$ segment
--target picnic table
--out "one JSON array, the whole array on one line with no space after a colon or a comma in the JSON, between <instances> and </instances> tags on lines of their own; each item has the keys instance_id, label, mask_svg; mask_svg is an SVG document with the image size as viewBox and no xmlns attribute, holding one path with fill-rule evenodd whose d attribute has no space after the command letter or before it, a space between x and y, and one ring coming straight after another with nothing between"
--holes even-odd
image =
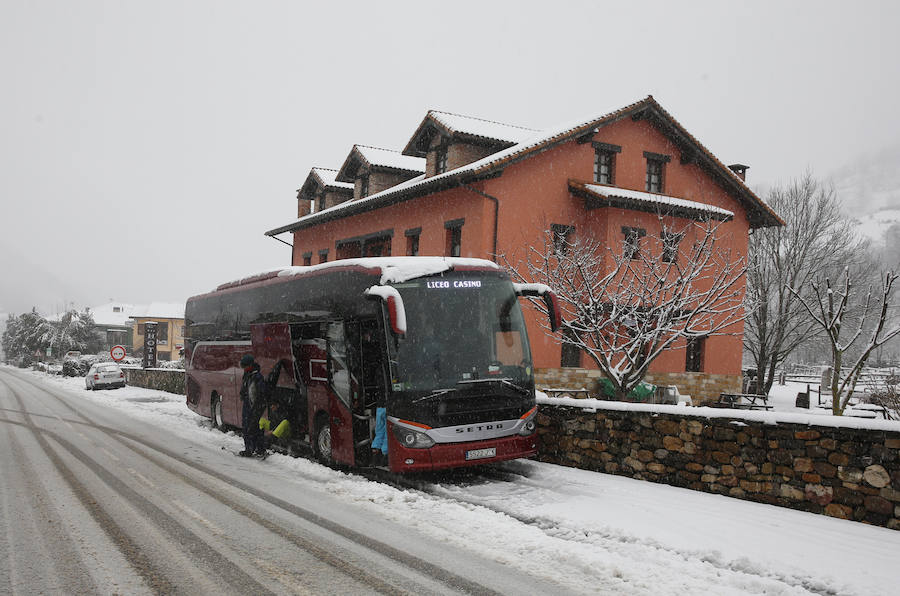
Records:
<instances>
[{"instance_id":1,"label":"picnic table","mask_svg":"<svg viewBox=\"0 0 900 596\"><path fill-rule=\"evenodd\" d=\"M851 416L870 417L869 414L874 418L880 415L887 420L893 419L892 418L886 407L880 404L868 403L860 403L852 406Z\"/></svg>"},{"instance_id":2,"label":"picnic table","mask_svg":"<svg viewBox=\"0 0 900 596\"><path fill-rule=\"evenodd\" d=\"M741 409L760 410L770 410L774 407L767 404L768 396L759 394L741 393L726 393L722 392L714 407Z\"/></svg>"},{"instance_id":3,"label":"picnic table","mask_svg":"<svg viewBox=\"0 0 900 596\"><path fill-rule=\"evenodd\" d=\"M878 404L866 403L851 403L848 408L844 411L844 416L871 419L877 418L879 415L886 420L892 420L893 418L889 410L884 406ZM831 411L833 406L824 404L817 407L823 410Z\"/></svg>"},{"instance_id":4,"label":"picnic table","mask_svg":"<svg viewBox=\"0 0 900 596\"><path fill-rule=\"evenodd\" d=\"M578 399L586 399L590 397L590 392L586 389L549 388L538 389L550 397L568 397Z\"/></svg>"}]
</instances>

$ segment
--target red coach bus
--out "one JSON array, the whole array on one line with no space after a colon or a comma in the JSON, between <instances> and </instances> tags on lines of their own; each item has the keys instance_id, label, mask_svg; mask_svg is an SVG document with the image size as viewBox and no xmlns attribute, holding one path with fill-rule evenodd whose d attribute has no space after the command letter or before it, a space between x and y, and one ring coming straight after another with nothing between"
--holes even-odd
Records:
<instances>
[{"instance_id":1,"label":"red coach bus","mask_svg":"<svg viewBox=\"0 0 900 596\"><path fill-rule=\"evenodd\" d=\"M513 284L503 270L489 260L428 257L389 257L341 260L309 267L291 267L224 284L211 293L189 298L186 307L186 390L188 407L221 427L241 427L240 389L242 373L238 363L243 354L252 353L267 376L278 361L283 365L274 391L276 401L289 404L292 440L310 445L319 460L349 466L373 466L371 453L376 407L387 408L388 468L397 473L458 467L530 456L536 454L535 421L536 409L531 355L518 296L542 296L556 328L558 317L555 298L545 286Z\"/></svg>"}]
</instances>

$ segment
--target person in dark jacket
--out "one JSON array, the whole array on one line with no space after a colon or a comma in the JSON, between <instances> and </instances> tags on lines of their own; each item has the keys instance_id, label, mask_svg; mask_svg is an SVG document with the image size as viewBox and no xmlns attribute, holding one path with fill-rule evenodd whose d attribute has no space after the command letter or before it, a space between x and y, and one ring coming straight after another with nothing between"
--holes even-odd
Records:
<instances>
[{"instance_id":1,"label":"person in dark jacket","mask_svg":"<svg viewBox=\"0 0 900 596\"><path fill-rule=\"evenodd\" d=\"M260 439L259 420L262 410L266 406L263 402L263 386L265 381L260 371L260 367L251 354L245 354L240 361L240 366L244 370L240 392L240 396L242 403L242 428L245 448L239 455L249 457L259 454L264 454L265 450Z\"/></svg>"}]
</instances>

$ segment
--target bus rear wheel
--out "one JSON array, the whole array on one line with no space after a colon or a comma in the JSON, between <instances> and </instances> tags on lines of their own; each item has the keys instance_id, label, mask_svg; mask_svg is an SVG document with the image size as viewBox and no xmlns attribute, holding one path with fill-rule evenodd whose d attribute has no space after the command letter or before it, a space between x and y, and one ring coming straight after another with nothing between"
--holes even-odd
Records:
<instances>
[{"instance_id":1,"label":"bus rear wheel","mask_svg":"<svg viewBox=\"0 0 900 596\"><path fill-rule=\"evenodd\" d=\"M214 395L212 399L212 404L211 408L212 412L212 423L214 428L224 431L225 427L224 419L222 409L222 400L218 395Z\"/></svg>"},{"instance_id":2,"label":"bus rear wheel","mask_svg":"<svg viewBox=\"0 0 900 596\"><path fill-rule=\"evenodd\" d=\"M332 463L332 454L331 431L329 422L327 417L320 417L317 421L314 439L314 449L316 457L320 462L328 464Z\"/></svg>"}]
</instances>

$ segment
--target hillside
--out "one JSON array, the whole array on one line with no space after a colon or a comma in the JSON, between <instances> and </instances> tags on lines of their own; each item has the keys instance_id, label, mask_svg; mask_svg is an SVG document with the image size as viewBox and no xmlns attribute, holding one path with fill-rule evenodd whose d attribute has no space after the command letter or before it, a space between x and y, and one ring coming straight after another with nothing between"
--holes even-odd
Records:
<instances>
[{"instance_id":1,"label":"hillside","mask_svg":"<svg viewBox=\"0 0 900 596\"><path fill-rule=\"evenodd\" d=\"M885 233L892 225L900 223L900 143L879 151L860 156L846 165L839 168L829 176L839 197L844 204L847 214L859 221L859 232L877 243L886 241Z\"/></svg>"}]
</instances>

